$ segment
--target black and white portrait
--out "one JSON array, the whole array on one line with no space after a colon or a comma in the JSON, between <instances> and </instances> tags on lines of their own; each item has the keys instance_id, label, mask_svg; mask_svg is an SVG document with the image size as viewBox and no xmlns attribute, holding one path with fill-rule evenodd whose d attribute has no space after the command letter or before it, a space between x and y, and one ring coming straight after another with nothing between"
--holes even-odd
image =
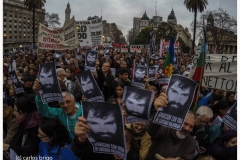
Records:
<instances>
[{"instance_id":1,"label":"black and white portrait","mask_svg":"<svg viewBox=\"0 0 240 160\"><path fill-rule=\"evenodd\" d=\"M97 55L99 54L95 51L88 50L86 53L86 57L85 55L86 59L85 62L85 66L91 67L95 67L95 62L97 59Z\"/></svg>"},{"instance_id":2,"label":"black and white portrait","mask_svg":"<svg viewBox=\"0 0 240 160\"><path fill-rule=\"evenodd\" d=\"M58 79L57 80L56 67L54 62L50 62L52 63L44 63L39 65L39 72L38 77L40 81L41 85L41 88L40 93L43 103L46 103L54 101L58 101L63 99L61 90Z\"/></svg>"},{"instance_id":3,"label":"black and white portrait","mask_svg":"<svg viewBox=\"0 0 240 160\"><path fill-rule=\"evenodd\" d=\"M55 63L51 62L52 63L46 63L40 64L39 69L39 78L41 85L41 89L43 93L55 93L60 91L60 90L57 78L55 66Z\"/></svg>"},{"instance_id":4,"label":"black and white portrait","mask_svg":"<svg viewBox=\"0 0 240 160\"><path fill-rule=\"evenodd\" d=\"M83 116L87 120L87 124L88 124L91 130L91 132L87 133L88 141L92 144L94 152L98 153L117 154L123 157L124 157L125 153L125 152L119 153L121 152L115 153L116 150L112 148L111 149L112 145L123 148L124 151L125 149L124 124L123 123L122 112L120 106L116 104L107 103L103 102L82 102ZM103 144L104 145L99 145L99 144Z\"/></svg>"},{"instance_id":5,"label":"black and white portrait","mask_svg":"<svg viewBox=\"0 0 240 160\"><path fill-rule=\"evenodd\" d=\"M24 93L24 89L21 83L18 78L16 73L15 70L13 71L8 73L8 79L12 79L11 80L12 83L16 94Z\"/></svg>"},{"instance_id":6,"label":"black and white portrait","mask_svg":"<svg viewBox=\"0 0 240 160\"><path fill-rule=\"evenodd\" d=\"M156 117L155 117L154 123L161 122L158 124L160 124L173 128L177 129L181 129L182 123L188 111L191 106L194 96L195 90L197 86L197 83L192 80L180 75L172 75L170 79L166 93L168 98L168 102L167 107L163 108L160 108L163 110L159 110ZM166 115L164 116L159 116L161 115Z\"/></svg>"},{"instance_id":7,"label":"black and white portrait","mask_svg":"<svg viewBox=\"0 0 240 160\"><path fill-rule=\"evenodd\" d=\"M224 116L222 121L232 128L233 129L237 131L237 103L236 101L233 105Z\"/></svg>"},{"instance_id":8,"label":"black and white portrait","mask_svg":"<svg viewBox=\"0 0 240 160\"><path fill-rule=\"evenodd\" d=\"M147 67L136 66L134 69L133 82L145 83L144 82L144 78L147 74Z\"/></svg>"},{"instance_id":9,"label":"black and white portrait","mask_svg":"<svg viewBox=\"0 0 240 160\"><path fill-rule=\"evenodd\" d=\"M99 102L104 101L103 95L98 86L90 70L87 70L83 72L82 73L77 75L76 77L78 80L81 86L82 92L85 98L90 102Z\"/></svg>"},{"instance_id":10,"label":"black and white portrait","mask_svg":"<svg viewBox=\"0 0 240 160\"><path fill-rule=\"evenodd\" d=\"M125 109L128 114L142 119L149 120L150 118L150 110L152 105L154 93L152 91L140 89L134 87L130 87L126 86L124 88L123 98L122 100L125 105Z\"/></svg>"},{"instance_id":11,"label":"black and white portrait","mask_svg":"<svg viewBox=\"0 0 240 160\"><path fill-rule=\"evenodd\" d=\"M148 77L149 81L154 81L155 80L156 68L155 66L149 66L148 69Z\"/></svg>"}]
</instances>

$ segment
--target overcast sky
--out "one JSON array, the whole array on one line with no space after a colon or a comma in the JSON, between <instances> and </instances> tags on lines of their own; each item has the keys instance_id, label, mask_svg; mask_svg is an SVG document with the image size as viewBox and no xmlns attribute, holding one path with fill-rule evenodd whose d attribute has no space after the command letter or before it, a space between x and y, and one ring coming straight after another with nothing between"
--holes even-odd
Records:
<instances>
[{"instance_id":1,"label":"overcast sky","mask_svg":"<svg viewBox=\"0 0 240 160\"><path fill-rule=\"evenodd\" d=\"M100 18L101 14L101 6L102 8L102 15L104 20L107 20L108 23L116 23L118 27L123 33L124 37L127 35L127 31L133 28L133 17L141 17L145 11L150 19L155 15L155 2L157 2L157 15L163 16L163 21L167 21L167 18L173 8L177 19L177 23L182 25L184 28L188 27L190 31L190 24L194 18L194 13L188 11L183 4L184 0L46 0L45 8L46 12L59 14L61 25L61 27L64 23L65 19L65 11L68 1L71 9L71 16L69 17L75 16L75 20L86 20L90 16L98 15ZM208 0L207 10L215 10L221 7L226 10L229 15L237 19L237 0ZM200 16L200 14L197 15Z\"/></svg>"}]
</instances>

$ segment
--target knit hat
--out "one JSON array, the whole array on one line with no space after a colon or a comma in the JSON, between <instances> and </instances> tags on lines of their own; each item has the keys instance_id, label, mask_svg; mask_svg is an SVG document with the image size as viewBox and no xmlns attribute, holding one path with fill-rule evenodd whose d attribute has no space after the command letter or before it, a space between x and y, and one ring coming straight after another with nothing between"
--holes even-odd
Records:
<instances>
[{"instance_id":1,"label":"knit hat","mask_svg":"<svg viewBox=\"0 0 240 160\"><path fill-rule=\"evenodd\" d=\"M227 142L232 139L232 138L237 137L237 131L233 130L229 130L225 132L221 139L223 142Z\"/></svg>"}]
</instances>

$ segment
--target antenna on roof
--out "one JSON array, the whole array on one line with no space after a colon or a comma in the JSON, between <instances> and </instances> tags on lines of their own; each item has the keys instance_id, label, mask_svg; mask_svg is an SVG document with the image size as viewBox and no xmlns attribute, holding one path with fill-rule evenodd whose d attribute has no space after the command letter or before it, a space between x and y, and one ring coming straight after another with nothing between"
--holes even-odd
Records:
<instances>
[{"instance_id":1,"label":"antenna on roof","mask_svg":"<svg viewBox=\"0 0 240 160\"><path fill-rule=\"evenodd\" d=\"M155 13L157 17L157 8L156 10L157 6L157 0L155 3Z\"/></svg>"}]
</instances>

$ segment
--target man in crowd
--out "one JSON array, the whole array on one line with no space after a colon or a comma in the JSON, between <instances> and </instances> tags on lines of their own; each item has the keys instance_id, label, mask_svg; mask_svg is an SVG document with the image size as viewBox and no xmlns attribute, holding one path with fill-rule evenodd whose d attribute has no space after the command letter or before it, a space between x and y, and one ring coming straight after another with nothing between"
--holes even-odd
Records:
<instances>
[{"instance_id":1,"label":"man in crowd","mask_svg":"<svg viewBox=\"0 0 240 160\"><path fill-rule=\"evenodd\" d=\"M66 71L65 70L61 68L57 68L56 71L59 78L64 81L64 82L66 86L68 91L72 93L74 95L76 91L76 87L74 83L75 82L71 82L73 81L67 79L66 76Z\"/></svg>"},{"instance_id":2,"label":"man in crowd","mask_svg":"<svg viewBox=\"0 0 240 160\"><path fill-rule=\"evenodd\" d=\"M135 69L134 78L134 82L144 82L144 78L146 74L146 69L148 68L142 67L136 67Z\"/></svg>"},{"instance_id":3,"label":"man in crowd","mask_svg":"<svg viewBox=\"0 0 240 160\"><path fill-rule=\"evenodd\" d=\"M81 105L77 102L75 100L73 95L69 92L62 92L63 100L64 101L59 102L59 104L61 108L52 108L47 104L43 104L40 95L39 91L41 90L40 80L36 79L33 86L33 89L36 94L36 95L35 99L37 108L39 113L46 117L51 118L56 118L60 120L65 126L69 132L69 134L72 141L75 135L74 130L74 128L76 123L79 116L82 116L82 112Z\"/></svg>"},{"instance_id":4,"label":"man in crowd","mask_svg":"<svg viewBox=\"0 0 240 160\"><path fill-rule=\"evenodd\" d=\"M196 120L195 125L191 134L196 141L197 143L197 147L196 149L199 155L205 153L209 148L209 128L208 124L210 119L213 117L213 113L211 109L210 108L205 106L202 106L198 108L196 112Z\"/></svg>"},{"instance_id":5,"label":"man in crowd","mask_svg":"<svg viewBox=\"0 0 240 160\"><path fill-rule=\"evenodd\" d=\"M149 154L147 155L146 160L153 160L155 156L155 154L157 154L167 159L168 158L172 158L173 159L179 157L182 159L187 160L192 160L194 157L196 143L192 136L189 134L192 132L195 122L195 115L191 112L189 111L183 123L182 129L180 131L169 128L156 124L154 124L151 120L147 130L148 134L152 137L152 144L149 150ZM154 101L154 106L157 111L160 107L166 107L168 102L167 98L167 94L161 93L159 97Z\"/></svg>"}]
</instances>

